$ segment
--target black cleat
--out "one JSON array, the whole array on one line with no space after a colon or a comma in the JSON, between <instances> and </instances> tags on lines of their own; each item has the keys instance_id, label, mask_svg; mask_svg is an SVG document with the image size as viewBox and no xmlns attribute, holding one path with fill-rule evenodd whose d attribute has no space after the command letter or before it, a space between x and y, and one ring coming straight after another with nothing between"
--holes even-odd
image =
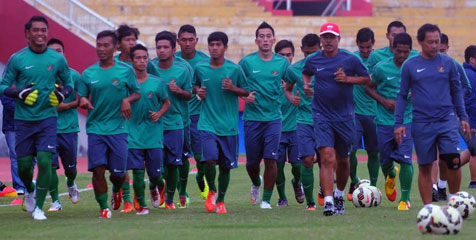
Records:
<instances>
[{"instance_id":1,"label":"black cleat","mask_svg":"<svg viewBox=\"0 0 476 240\"><path fill-rule=\"evenodd\" d=\"M432 192L432 201L434 202L438 202L439 200L439 194L437 189L435 188L431 188L433 189Z\"/></svg>"},{"instance_id":2,"label":"black cleat","mask_svg":"<svg viewBox=\"0 0 476 240\"><path fill-rule=\"evenodd\" d=\"M341 197L334 197L335 211L335 215L344 215L345 213L344 199L341 195Z\"/></svg>"},{"instance_id":3,"label":"black cleat","mask_svg":"<svg viewBox=\"0 0 476 240\"><path fill-rule=\"evenodd\" d=\"M439 188L438 186L438 191L439 201L447 201L447 197L446 188Z\"/></svg>"},{"instance_id":4,"label":"black cleat","mask_svg":"<svg viewBox=\"0 0 476 240\"><path fill-rule=\"evenodd\" d=\"M335 208L333 203L331 202L325 202L324 204L324 208L323 215L326 216L331 216L335 215Z\"/></svg>"},{"instance_id":5,"label":"black cleat","mask_svg":"<svg viewBox=\"0 0 476 240\"><path fill-rule=\"evenodd\" d=\"M468 187L469 188L473 189L476 188L476 181L471 181Z\"/></svg>"},{"instance_id":6,"label":"black cleat","mask_svg":"<svg viewBox=\"0 0 476 240\"><path fill-rule=\"evenodd\" d=\"M301 183L298 184L294 184L291 180L295 195L295 197L296 201L300 204L302 204L304 202L305 198L302 185Z\"/></svg>"}]
</instances>

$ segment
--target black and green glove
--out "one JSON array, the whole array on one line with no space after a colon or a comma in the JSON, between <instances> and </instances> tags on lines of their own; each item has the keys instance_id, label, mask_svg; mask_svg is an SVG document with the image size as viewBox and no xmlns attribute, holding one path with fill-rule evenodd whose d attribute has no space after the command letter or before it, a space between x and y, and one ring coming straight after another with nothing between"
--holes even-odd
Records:
<instances>
[{"instance_id":1,"label":"black and green glove","mask_svg":"<svg viewBox=\"0 0 476 240\"><path fill-rule=\"evenodd\" d=\"M9 88L5 89L4 94L9 97L21 99L26 105L32 106L36 101L38 97L38 91L37 89L33 89L34 85L34 83L30 83L32 84L29 84L23 88L19 89L15 88Z\"/></svg>"},{"instance_id":2,"label":"black and green glove","mask_svg":"<svg viewBox=\"0 0 476 240\"><path fill-rule=\"evenodd\" d=\"M71 93L72 89L71 87L67 86L63 87L58 85L59 84L55 84L55 90L51 92L49 96L50 104L53 106L57 106L62 102L64 101L67 96Z\"/></svg>"}]
</instances>

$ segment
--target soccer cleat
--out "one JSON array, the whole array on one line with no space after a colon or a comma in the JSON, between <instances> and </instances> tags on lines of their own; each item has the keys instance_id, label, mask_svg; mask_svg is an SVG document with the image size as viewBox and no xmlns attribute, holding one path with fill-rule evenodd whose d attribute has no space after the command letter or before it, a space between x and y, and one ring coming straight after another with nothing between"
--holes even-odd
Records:
<instances>
[{"instance_id":1,"label":"soccer cleat","mask_svg":"<svg viewBox=\"0 0 476 240\"><path fill-rule=\"evenodd\" d=\"M333 202L325 202L324 207L323 215L326 216L331 216L335 215L335 211L334 204Z\"/></svg>"},{"instance_id":2,"label":"soccer cleat","mask_svg":"<svg viewBox=\"0 0 476 240\"><path fill-rule=\"evenodd\" d=\"M175 204L171 201L172 202L168 202L166 201L165 205L165 209L170 210L174 210L175 208Z\"/></svg>"},{"instance_id":3,"label":"soccer cleat","mask_svg":"<svg viewBox=\"0 0 476 240\"><path fill-rule=\"evenodd\" d=\"M42 211L39 207L35 207L34 211L32 212L32 216L34 220L45 220L47 219L45 215L43 209Z\"/></svg>"},{"instance_id":4,"label":"soccer cleat","mask_svg":"<svg viewBox=\"0 0 476 240\"><path fill-rule=\"evenodd\" d=\"M315 203L313 202L311 202L307 204L306 209L306 210L311 211L315 211L316 209L317 208Z\"/></svg>"},{"instance_id":5,"label":"soccer cleat","mask_svg":"<svg viewBox=\"0 0 476 240\"><path fill-rule=\"evenodd\" d=\"M111 210L108 208L104 209L103 208L100 212L100 214L99 218L106 219L110 219L112 216Z\"/></svg>"},{"instance_id":6,"label":"soccer cleat","mask_svg":"<svg viewBox=\"0 0 476 240\"><path fill-rule=\"evenodd\" d=\"M334 208L335 214L336 215L343 215L345 214L345 210L344 199L341 195L340 197L334 197L334 202L335 210Z\"/></svg>"},{"instance_id":7,"label":"soccer cleat","mask_svg":"<svg viewBox=\"0 0 476 240\"><path fill-rule=\"evenodd\" d=\"M210 212L214 211L216 206L216 193L212 190L210 190L204 204L207 211Z\"/></svg>"},{"instance_id":8,"label":"soccer cleat","mask_svg":"<svg viewBox=\"0 0 476 240\"><path fill-rule=\"evenodd\" d=\"M0 191L0 197L18 197L16 196L21 195L12 187L7 186L3 188L4 189Z\"/></svg>"},{"instance_id":9,"label":"soccer cleat","mask_svg":"<svg viewBox=\"0 0 476 240\"><path fill-rule=\"evenodd\" d=\"M322 189L323 188L319 187L318 195L317 200L318 200L318 204L321 206L324 206L324 195L322 191Z\"/></svg>"},{"instance_id":10,"label":"soccer cleat","mask_svg":"<svg viewBox=\"0 0 476 240\"><path fill-rule=\"evenodd\" d=\"M358 182L356 183L350 183L349 192L348 190L347 199L348 201L352 201L352 196L354 191L358 186Z\"/></svg>"},{"instance_id":11,"label":"soccer cleat","mask_svg":"<svg viewBox=\"0 0 476 240\"><path fill-rule=\"evenodd\" d=\"M277 207L284 207L288 206L288 202L287 199L279 199L277 205Z\"/></svg>"},{"instance_id":12,"label":"soccer cleat","mask_svg":"<svg viewBox=\"0 0 476 240\"><path fill-rule=\"evenodd\" d=\"M23 201L23 199L21 198L16 198L9 204L13 206L14 205L22 205Z\"/></svg>"},{"instance_id":13,"label":"soccer cleat","mask_svg":"<svg viewBox=\"0 0 476 240\"><path fill-rule=\"evenodd\" d=\"M468 188L473 189L475 189L476 187L476 181L471 181L469 184ZM20 194L19 192L18 194Z\"/></svg>"},{"instance_id":14,"label":"soccer cleat","mask_svg":"<svg viewBox=\"0 0 476 240\"><path fill-rule=\"evenodd\" d=\"M59 200L57 200L53 202L52 203L49 209L48 208L48 212L57 212L62 210L62 206Z\"/></svg>"},{"instance_id":15,"label":"soccer cleat","mask_svg":"<svg viewBox=\"0 0 476 240\"><path fill-rule=\"evenodd\" d=\"M438 186L438 197L439 201L447 201L447 198L446 187L444 188L439 188Z\"/></svg>"},{"instance_id":16,"label":"soccer cleat","mask_svg":"<svg viewBox=\"0 0 476 240\"><path fill-rule=\"evenodd\" d=\"M405 211L409 210L409 203L407 206L407 202L401 201L400 200L398 207L397 206L398 211Z\"/></svg>"},{"instance_id":17,"label":"soccer cleat","mask_svg":"<svg viewBox=\"0 0 476 240\"><path fill-rule=\"evenodd\" d=\"M123 213L127 213L135 211L134 210L133 204L127 201L125 201L123 207L123 209L119 212Z\"/></svg>"},{"instance_id":18,"label":"soccer cleat","mask_svg":"<svg viewBox=\"0 0 476 240\"><path fill-rule=\"evenodd\" d=\"M111 205L113 209L114 210L118 210L120 208L122 199L122 194L123 190L121 189L118 193L114 193L113 191L111 201Z\"/></svg>"},{"instance_id":19,"label":"soccer cleat","mask_svg":"<svg viewBox=\"0 0 476 240\"><path fill-rule=\"evenodd\" d=\"M74 186L68 187L68 189L69 197L72 203L75 204L79 202L79 192L78 188L76 184L72 185Z\"/></svg>"},{"instance_id":20,"label":"soccer cleat","mask_svg":"<svg viewBox=\"0 0 476 240\"><path fill-rule=\"evenodd\" d=\"M271 204L269 202L263 201L262 201L260 205L260 208L263 209L272 209Z\"/></svg>"},{"instance_id":21,"label":"soccer cleat","mask_svg":"<svg viewBox=\"0 0 476 240\"><path fill-rule=\"evenodd\" d=\"M149 208L147 207L141 207L137 210L139 211L135 214L138 215L145 215L149 214Z\"/></svg>"},{"instance_id":22,"label":"soccer cleat","mask_svg":"<svg viewBox=\"0 0 476 240\"><path fill-rule=\"evenodd\" d=\"M163 205L165 203L166 197L165 188L166 190L165 185L165 179L164 181L164 187L160 188L159 187L157 188L159 192L160 196L160 204L159 206Z\"/></svg>"},{"instance_id":23,"label":"soccer cleat","mask_svg":"<svg viewBox=\"0 0 476 240\"><path fill-rule=\"evenodd\" d=\"M18 189L17 191L16 189L17 195L20 195L18 196L23 195L24 195L25 191L22 189Z\"/></svg>"},{"instance_id":24,"label":"soccer cleat","mask_svg":"<svg viewBox=\"0 0 476 240\"><path fill-rule=\"evenodd\" d=\"M133 201L133 205L135 209L135 210L139 210L141 208L139 202L135 193L134 194Z\"/></svg>"},{"instance_id":25,"label":"soccer cleat","mask_svg":"<svg viewBox=\"0 0 476 240\"><path fill-rule=\"evenodd\" d=\"M250 199L252 205L256 205L258 202L260 198L261 184L260 186L256 186L253 184L251 184ZM260 177L262 183L262 178L260 175Z\"/></svg>"},{"instance_id":26,"label":"soccer cleat","mask_svg":"<svg viewBox=\"0 0 476 240\"><path fill-rule=\"evenodd\" d=\"M34 191L30 193L27 191L24 196L23 203L22 208L23 206L23 210L29 212L33 212L35 208L36 200L36 188Z\"/></svg>"},{"instance_id":27,"label":"soccer cleat","mask_svg":"<svg viewBox=\"0 0 476 240\"><path fill-rule=\"evenodd\" d=\"M177 204L179 209L180 208L188 208L190 204L190 197L186 195L183 195L179 196L179 202Z\"/></svg>"},{"instance_id":28,"label":"soccer cleat","mask_svg":"<svg viewBox=\"0 0 476 240\"><path fill-rule=\"evenodd\" d=\"M219 202L218 204L217 202L216 209L216 213L218 214L222 214L227 213L227 211L223 202Z\"/></svg>"},{"instance_id":29,"label":"soccer cleat","mask_svg":"<svg viewBox=\"0 0 476 240\"><path fill-rule=\"evenodd\" d=\"M301 204L304 202L305 198L303 188L301 183L297 184L294 184L292 180L291 181L292 185L294 190L295 196L296 201Z\"/></svg>"},{"instance_id":30,"label":"soccer cleat","mask_svg":"<svg viewBox=\"0 0 476 240\"><path fill-rule=\"evenodd\" d=\"M209 189L209 187L206 181L202 181L204 182L203 191L200 186L199 184L198 187L198 188L200 196L203 200L207 200L206 199L208 195Z\"/></svg>"},{"instance_id":31,"label":"soccer cleat","mask_svg":"<svg viewBox=\"0 0 476 240\"><path fill-rule=\"evenodd\" d=\"M150 190L150 192L151 198L150 196L151 203L154 208L156 208L160 206L161 200L159 192L156 186L153 190Z\"/></svg>"},{"instance_id":32,"label":"soccer cleat","mask_svg":"<svg viewBox=\"0 0 476 240\"><path fill-rule=\"evenodd\" d=\"M432 202L438 202L439 200L439 198L438 189L434 187L432 189Z\"/></svg>"},{"instance_id":33,"label":"soccer cleat","mask_svg":"<svg viewBox=\"0 0 476 240\"><path fill-rule=\"evenodd\" d=\"M390 176L387 176L385 183L385 191L388 199L393 202L394 201L396 200L397 194L396 188L395 185L399 172L399 168L396 166L394 166L395 171L396 173L394 178L390 178Z\"/></svg>"}]
</instances>

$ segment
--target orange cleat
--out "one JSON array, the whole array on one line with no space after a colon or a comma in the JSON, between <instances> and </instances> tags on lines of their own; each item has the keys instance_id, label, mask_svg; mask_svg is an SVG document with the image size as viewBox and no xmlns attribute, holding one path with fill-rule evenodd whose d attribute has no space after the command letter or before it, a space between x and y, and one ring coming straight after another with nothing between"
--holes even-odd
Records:
<instances>
[{"instance_id":1,"label":"orange cleat","mask_svg":"<svg viewBox=\"0 0 476 240\"><path fill-rule=\"evenodd\" d=\"M167 201L165 204L165 209L170 210L174 210L175 208L175 206L173 202L168 203Z\"/></svg>"},{"instance_id":2,"label":"orange cleat","mask_svg":"<svg viewBox=\"0 0 476 240\"><path fill-rule=\"evenodd\" d=\"M227 213L227 211L223 202L220 202L216 204L216 213L218 214L222 214Z\"/></svg>"},{"instance_id":3,"label":"orange cleat","mask_svg":"<svg viewBox=\"0 0 476 240\"><path fill-rule=\"evenodd\" d=\"M108 208L104 209L103 208L100 212L100 214L99 218L106 219L110 219L112 216L111 210Z\"/></svg>"},{"instance_id":4,"label":"orange cleat","mask_svg":"<svg viewBox=\"0 0 476 240\"><path fill-rule=\"evenodd\" d=\"M165 194L166 187L165 187L166 182L167 181L163 180L164 184L164 187L160 188L158 188L158 190L160 194L160 202L159 206L164 204L164 203L166 199L166 192Z\"/></svg>"},{"instance_id":5,"label":"orange cleat","mask_svg":"<svg viewBox=\"0 0 476 240\"><path fill-rule=\"evenodd\" d=\"M12 187L8 186L6 187L1 191L0 192L0 197L17 197L17 194L16 190Z\"/></svg>"},{"instance_id":6,"label":"orange cleat","mask_svg":"<svg viewBox=\"0 0 476 240\"><path fill-rule=\"evenodd\" d=\"M209 190L209 192L206 200L204 204L207 211L209 212L213 212L215 210L216 204L216 194L213 190Z\"/></svg>"},{"instance_id":7,"label":"orange cleat","mask_svg":"<svg viewBox=\"0 0 476 240\"><path fill-rule=\"evenodd\" d=\"M122 200L122 196L123 190L121 189L118 193L114 193L113 191L113 195L111 199L111 204L113 208L113 210L118 210L120 208Z\"/></svg>"},{"instance_id":8,"label":"orange cleat","mask_svg":"<svg viewBox=\"0 0 476 240\"><path fill-rule=\"evenodd\" d=\"M133 203L135 210L139 211L138 210L140 209L140 205L138 201L135 193L134 192Z\"/></svg>"},{"instance_id":9,"label":"orange cleat","mask_svg":"<svg viewBox=\"0 0 476 240\"><path fill-rule=\"evenodd\" d=\"M123 213L127 213L132 212L134 211L133 204L127 201L125 201L124 204L123 209L119 212Z\"/></svg>"}]
</instances>

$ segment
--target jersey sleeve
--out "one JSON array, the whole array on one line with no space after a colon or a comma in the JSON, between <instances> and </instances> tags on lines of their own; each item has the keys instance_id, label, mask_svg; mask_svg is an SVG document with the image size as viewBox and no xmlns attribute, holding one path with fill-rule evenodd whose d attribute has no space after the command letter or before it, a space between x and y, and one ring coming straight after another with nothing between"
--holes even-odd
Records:
<instances>
[{"instance_id":1,"label":"jersey sleeve","mask_svg":"<svg viewBox=\"0 0 476 240\"><path fill-rule=\"evenodd\" d=\"M78 90L79 85L81 80L81 77L79 73L75 71L71 70L71 78L74 85L74 91L77 92Z\"/></svg>"},{"instance_id":2,"label":"jersey sleeve","mask_svg":"<svg viewBox=\"0 0 476 240\"><path fill-rule=\"evenodd\" d=\"M154 75L158 77L160 77L160 73L159 73L154 65L151 61L150 59L147 66L147 73Z\"/></svg>"},{"instance_id":3,"label":"jersey sleeve","mask_svg":"<svg viewBox=\"0 0 476 240\"><path fill-rule=\"evenodd\" d=\"M185 68L184 74L183 72L184 81L182 85L183 86L179 86L184 90L190 92L192 92L192 79L191 72L187 67L183 67Z\"/></svg>"},{"instance_id":4,"label":"jersey sleeve","mask_svg":"<svg viewBox=\"0 0 476 240\"><path fill-rule=\"evenodd\" d=\"M247 72L247 65L245 59L241 59L241 62L240 60L239 64L242 70L246 77L248 77Z\"/></svg>"},{"instance_id":5,"label":"jersey sleeve","mask_svg":"<svg viewBox=\"0 0 476 240\"><path fill-rule=\"evenodd\" d=\"M377 84L379 84L380 83L382 78L381 76L381 72L380 67L376 66L374 69L374 70L371 75L371 77L372 83Z\"/></svg>"},{"instance_id":6,"label":"jersey sleeve","mask_svg":"<svg viewBox=\"0 0 476 240\"><path fill-rule=\"evenodd\" d=\"M78 82L77 89L78 95L80 98L83 97L89 97L89 86L87 78L87 75L84 71L79 81Z\"/></svg>"},{"instance_id":7,"label":"jersey sleeve","mask_svg":"<svg viewBox=\"0 0 476 240\"><path fill-rule=\"evenodd\" d=\"M127 85L130 94L135 93L139 93L140 91L140 87L135 74L133 70L131 68L127 73L127 80L128 78Z\"/></svg>"},{"instance_id":8,"label":"jersey sleeve","mask_svg":"<svg viewBox=\"0 0 476 240\"><path fill-rule=\"evenodd\" d=\"M411 86L411 79L410 70L408 64L405 64L409 62L407 62L403 64L401 74L401 84L399 93L397 94L395 112L395 128L397 128L403 125L403 121L406 104L408 97L408 93Z\"/></svg>"},{"instance_id":9,"label":"jersey sleeve","mask_svg":"<svg viewBox=\"0 0 476 240\"><path fill-rule=\"evenodd\" d=\"M362 62L359 58L352 54L351 56L352 58L354 69L354 73L355 73L359 76L364 77L368 77L369 75L367 68Z\"/></svg>"},{"instance_id":10,"label":"jersey sleeve","mask_svg":"<svg viewBox=\"0 0 476 240\"><path fill-rule=\"evenodd\" d=\"M460 119L461 120L468 121L468 117L464 108L464 102L461 87L460 75L456 66L456 62L454 62L451 58L451 62L448 64L450 67L450 90L452 98L452 101L455 107L457 114Z\"/></svg>"},{"instance_id":11,"label":"jersey sleeve","mask_svg":"<svg viewBox=\"0 0 476 240\"><path fill-rule=\"evenodd\" d=\"M158 99L162 102L163 101L169 97L168 94L167 88L165 83L161 80L159 80L160 82L158 86L157 91L156 91Z\"/></svg>"},{"instance_id":12,"label":"jersey sleeve","mask_svg":"<svg viewBox=\"0 0 476 240\"><path fill-rule=\"evenodd\" d=\"M196 67L195 68L193 72L192 85L192 87L198 86L201 86L201 79L200 79L198 66Z\"/></svg>"},{"instance_id":13,"label":"jersey sleeve","mask_svg":"<svg viewBox=\"0 0 476 240\"><path fill-rule=\"evenodd\" d=\"M63 85L64 86L69 86L74 89L74 83L72 79L72 73L67 63L66 59L62 56L61 57L58 62L58 68L57 75L60 81Z\"/></svg>"},{"instance_id":14,"label":"jersey sleeve","mask_svg":"<svg viewBox=\"0 0 476 240\"><path fill-rule=\"evenodd\" d=\"M0 82L0 95L3 95L5 89L11 87L12 84L15 83L17 77L19 72L16 65L15 57L13 56L12 56L7 63L2 76L2 80Z\"/></svg>"},{"instance_id":15,"label":"jersey sleeve","mask_svg":"<svg viewBox=\"0 0 476 240\"><path fill-rule=\"evenodd\" d=\"M295 78L295 74L293 70L293 66L291 66L293 65L289 66L286 72L286 74L284 78L285 82L292 84L295 84L297 82Z\"/></svg>"},{"instance_id":16,"label":"jersey sleeve","mask_svg":"<svg viewBox=\"0 0 476 240\"><path fill-rule=\"evenodd\" d=\"M313 76L314 74L313 67L311 63L310 62L311 58L309 57L307 58L306 58L304 67L302 73L309 76Z\"/></svg>"},{"instance_id":17,"label":"jersey sleeve","mask_svg":"<svg viewBox=\"0 0 476 240\"><path fill-rule=\"evenodd\" d=\"M238 64L236 72L237 78L237 87L247 90L249 90L249 88L247 82L246 77L241 67Z\"/></svg>"},{"instance_id":18,"label":"jersey sleeve","mask_svg":"<svg viewBox=\"0 0 476 240\"><path fill-rule=\"evenodd\" d=\"M371 53L367 61L367 67L371 74L374 70L377 63L378 63L377 61L377 57L375 53Z\"/></svg>"}]
</instances>

